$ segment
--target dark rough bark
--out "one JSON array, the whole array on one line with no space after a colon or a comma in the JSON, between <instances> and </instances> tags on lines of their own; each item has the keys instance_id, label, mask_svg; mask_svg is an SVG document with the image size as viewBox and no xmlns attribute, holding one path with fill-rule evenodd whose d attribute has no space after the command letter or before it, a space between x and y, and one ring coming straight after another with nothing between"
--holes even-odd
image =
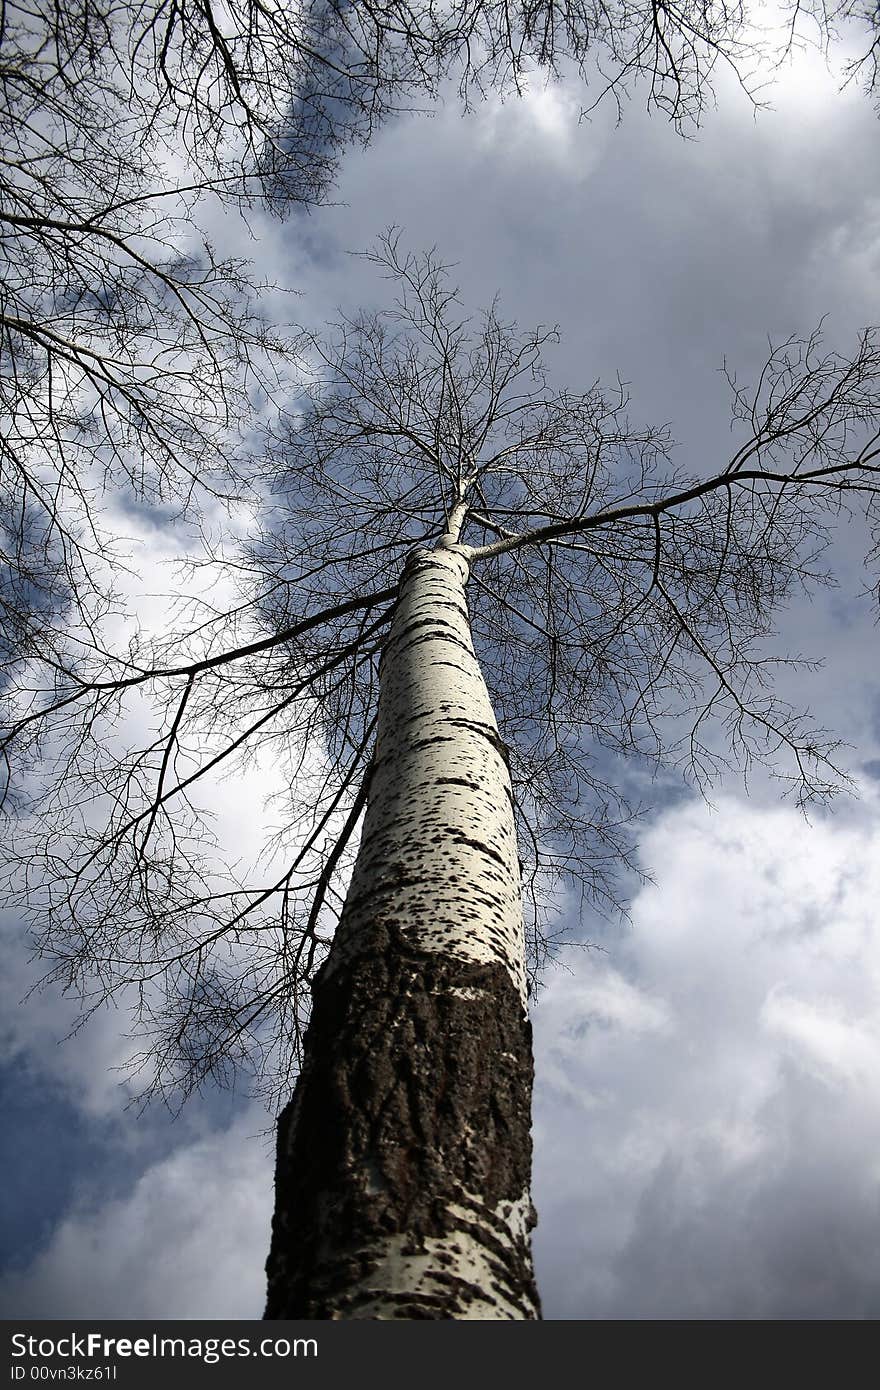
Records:
<instances>
[{"instance_id":1,"label":"dark rough bark","mask_svg":"<svg viewBox=\"0 0 880 1390\"><path fill-rule=\"evenodd\" d=\"M307 1064L279 1126L276 1211L270 1257L267 1318L342 1318L379 1316L406 1319L474 1317L474 1300L499 1308L475 1316L539 1317L527 1232L514 1241L505 1218L528 1191L530 1176L531 1028L509 974L501 965L458 960L415 949L392 924L376 924L371 948L318 980L306 1048ZM430 1274L417 1291L385 1292L381 1315L366 1309L386 1286L375 1272L392 1236L404 1237L401 1254L411 1256L430 1248L434 1251ZM455 1241L463 1232L482 1247L500 1297L463 1276ZM535 1224L530 1207L525 1225Z\"/></svg>"}]
</instances>

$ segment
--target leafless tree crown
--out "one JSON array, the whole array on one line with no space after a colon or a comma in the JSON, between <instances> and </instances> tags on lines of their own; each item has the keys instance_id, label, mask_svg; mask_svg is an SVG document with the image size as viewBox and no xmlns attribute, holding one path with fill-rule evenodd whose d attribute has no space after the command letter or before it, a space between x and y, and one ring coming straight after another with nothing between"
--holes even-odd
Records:
<instances>
[{"instance_id":1,"label":"leafless tree crown","mask_svg":"<svg viewBox=\"0 0 880 1390\"><path fill-rule=\"evenodd\" d=\"M747 389L730 371L735 450L690 476L677 470L667 429L633 424L622 383L575 392L552 385L543 360L557 330L522 331L494 306L470 318L436 255L408 255L393 232L368 256L395 287L392 306L342 319L328 334L302 333L298 352L312 368L293 403L270 425L248 485L262 500L259 529L198 562L201 592L172 636L113 652L96 643L18 663L6 688L5 767L32 766L29 814L19 820L17 871L54 979L82 992L89 1006L117 993L134 1000L144 1038L145 1086L169 1093L245 1065L271 1086L283 1083L295 1060L308 992L339 908L368 786L380 657L404 559L416 546L455 545L470 563L469 601L476 644L509 753L516 800L534 973L555 945L548 909L562 885L602 908L618 902L635 813L624 758L680 767L703 787L728 765L768 764L802 803L828 796L839 783L831 740L773 694L773 615L793 592L825 581L821 553L840 514L858 508L878 527L880 347L867 330L849 358L824 349L820 334L772 347L758 382ZM221 863L211 847L212 790L219 776L239 777L253 758L277 762L288 789L271 810L277 830L262 876ZM238 601L213 606L204 580L213 567L238 589Z\"/></svg>"}]
</instances>

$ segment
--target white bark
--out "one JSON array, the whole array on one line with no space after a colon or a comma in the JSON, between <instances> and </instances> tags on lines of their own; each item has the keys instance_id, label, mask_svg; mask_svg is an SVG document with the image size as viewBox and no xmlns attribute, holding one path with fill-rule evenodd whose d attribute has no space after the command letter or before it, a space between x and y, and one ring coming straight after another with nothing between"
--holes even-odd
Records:
<instances>
[{"instance_id":1,"label":"white bark","mask_svg":"<svg viewBox=\"0 0 880 1390\"><path fill-rule=\"evenodd\" d=\"M453 547L422 553L411 562L382 662L380 707L375 756L361 845L349 893L344 925L330 968L358 949L362 923L368 927L380 903L391 905L408 940L421 949L460 959L503 964L526 1007L521 888L509 773L495 717L473 647L465 595L468 564Z\"/></svg>"},{"instance_id":2,"label":"white bark","mask_svg":"<svg viewBox=\"0 0 880 1390\"><path fill-rule=\"evenodd\" d=\"M531 1267L529 1231L534 1219L529 1193L531 1057L526 1005L518 857L506 756L472 644L465 597L467 560L451 538L410 558L382 665L377 742L360 850L337 937L317 986L302 1078L280 1126L276 1216L270 1262L269 1317L522 1319L540 1316Z\"/></svg>"}]
</instances>

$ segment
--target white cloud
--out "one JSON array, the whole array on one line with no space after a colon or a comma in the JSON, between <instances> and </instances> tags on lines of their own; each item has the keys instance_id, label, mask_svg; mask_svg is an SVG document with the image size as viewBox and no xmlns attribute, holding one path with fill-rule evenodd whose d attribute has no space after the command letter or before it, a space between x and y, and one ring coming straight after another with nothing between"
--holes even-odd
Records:
<instances>
[{"instance_id":1,"label":"white cloud","mask_svg":"<svg viewBox=\"0 0 880 1390\"><path fill-rule=\"evenodd\" d=\"M880 1100L875 1083L880 1065L880 823L876 806L807 827L794 810L760 807L723 797L715 813L696 803L663 814L645 838L643 854L658 880L635 899L632 928L601 961L579 956L573 974L550 985L537 1012L537 1249L548 1314L558 1317L860 1317L880 1314L880 1262L876 1253L880 1204ZM611 1027L606 999L641 1001L614 1013Z\"/></svg>"},{"instance_id":2,"label":"white cloud","mask_svg":"<svg viewBox=\"0 0 880 1390\"><path fill-rule=\"evenodd\" d=\"M880 999L874 1016L853 1018L849 1000L838 998L806 1000L788 992L783 985L770 990L762 1010L761 1021L768 1031L798 1064L832 1086L850 1085L869 1090L875 1085L880 1072Z\"/></svg>"},{"instance_id":3,"label":"white cloud","mask_svg":"<svg viewBox=\"0 0 880 1390\"><path fill-rule=\"evenodd\" d=\"M575 186L584 183L599 165L612 132L610 119L599 117L586 137L580 117L582 103L570 88L536 79L517 100L502 101L490 98L474 131L477 158L487 176L499 160L507 171L515 170L519 180L543 180L549 171L557 181L560 175Z\"/></svg>"}]
</instances>

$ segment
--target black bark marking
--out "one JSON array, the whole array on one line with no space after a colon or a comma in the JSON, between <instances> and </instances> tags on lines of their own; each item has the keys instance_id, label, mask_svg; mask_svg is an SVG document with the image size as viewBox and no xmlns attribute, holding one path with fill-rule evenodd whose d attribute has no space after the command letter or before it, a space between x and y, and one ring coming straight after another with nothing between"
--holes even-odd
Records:
<instances>
[{"instance_id":1,"label":"black bark marking","mask_svg":"<svg viewBox=\"0 0 880 1390\"><path fill-rule=\"evenodd\" d=\"M453 645L462 650L473 660L473 654L469 643L463 639L455 629L437 626L436 618L431 618L410 624L396 640L400 643L400 651L408 651L422 644L430 642L441 642ZM430 630L412 635L413 628L428 627ZM463 669L458 663L446 663L454 666L459 670Z\"/></svg>"},{"instance_id":2,"label":"black bark marking","mask_svg":"<svg viewBox=\"0 0 880 1390\"><path fill-rule=\"evenodd\" d=\"M398 748L393 748L376 760L376 766L388 767L396 762L402 762L416 753L434 745L453 744L460 749L462 742L460 732L451 732L406 738ZM495 731L488 726L465 720L453 714L449 714L441 719L436 719L434 723L451 726L455 731L464 728L483 737L495 751L499 753L506 766L509 766L509 754L507 748ZM401 720L401 726L411 723L417 725L424 722L416 716L411 719Z\"/></svg>"},{"instance_id":3,"label":"black bark marking","mask_svg":"<svg viewBox=\"0 0 880 1390\"><path fill-rule=\"evenodd\" d=\"M464 845L490 857L501 866L505 873L505 877L509 878L510 871L509 866L509 858L486 842L469 837L459 830L451 828L446 833L448 839L454 844Z\"/></svg>"},{"instance_id":4,"label":"black bark marking","mask_svg":"<svg viewBox=\"0 0 880 1390\"><path fill-rule=\"evenodd\" d=\"M478 735L487 740L496 752L498 752L508 769L510 765L510 755L508 747L495 728L458 716L450 716L448 722L457 727L466 729Z\"/></svg>"},{"instance_id":5,"label":"black bark marking","mask_svg":"<svg viewBox=\"0 0 880 1390\"><path fill-rule=\"evenodd\" d=\"M388 1235L401 1236L412 1253L422 1251L426 1240L465 1230L477 1241L497 1280L496 1292L529 1318L538 1304L527 1237L516 1241L494 1209L520 1201L530 1182L531 1029L517 992L504 966L459 961L416 949L394 929L373 918L370 950L318 977L305 1052L309 1060L280 1125L267 1319L350 1317L374 1299L361 1282L377 1265ZM432 1264L426 1292L376 1293L398 1318L454 1319L491 1294L448 1269L449 1256L441 1252ZM451 1203L467 1208L469 1218L451 1216Z\"/></svg>"}]
</instances>

